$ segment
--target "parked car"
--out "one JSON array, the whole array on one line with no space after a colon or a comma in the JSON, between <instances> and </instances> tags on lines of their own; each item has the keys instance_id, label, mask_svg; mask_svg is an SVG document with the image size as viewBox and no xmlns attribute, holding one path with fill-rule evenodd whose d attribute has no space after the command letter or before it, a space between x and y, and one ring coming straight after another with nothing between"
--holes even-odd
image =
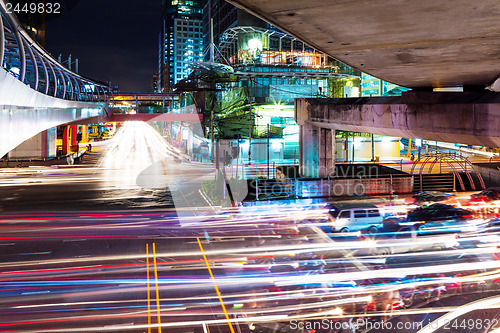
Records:
<instances>
[{"instance_id":1,"label":"parked car","mask_svg":"<svg viewBox=\"0 0 500 333\"><path fill-rule=\"evenodd\" d=\"M407 216L407 221L433 221L450 219L461 220L474 218L476 217L473 211L467 209L455 207L447 204L436 203L429 206L424 207L420 207L414 210L409 212Z\"/></svg>"},{"instance_id":2,"label":"parked car","mask_svg":"<svg viewBox=\"0 0 500 333\"><path fill-rule=\"evenodd\" d=\"M329 205L328 220L322 227L323 230L328 232L328 227L333 232L337 232L346 233L364 230L373 235L383 228L383 221L382 216L378 207L372 203L355 202L351 203L337 203Z\"/></svg>"},{"instance_id":3,"label":"parked car","mask_svg":"<svg viewBox=\"0 0 500 333\"><path fill-rule=\"evenodd\" d=\"M426 206L436 203L448 204L454 206L461 206L458 200L454 194L446 193L438 191L424 191L418 193L414 195L410 198L405 199L405 204L411 205Z\"/></svg>"}]
</instances>

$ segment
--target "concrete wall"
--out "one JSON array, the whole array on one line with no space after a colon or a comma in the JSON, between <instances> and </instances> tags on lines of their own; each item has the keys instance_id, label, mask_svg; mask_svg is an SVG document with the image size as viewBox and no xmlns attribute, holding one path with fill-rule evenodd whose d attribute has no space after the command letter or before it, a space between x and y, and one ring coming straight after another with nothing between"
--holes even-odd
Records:
<instances>
[{"instance_id":1,"label":"concrete wall","mask_svg":"<svg viewBox=\"0 0 500 333\"><path fill-rule=\"evenodd\" d=\"M55 158L57 151L57 128L52 128L38 134L31 138L25 141L20 145L13 150L8 153L8 157L10 160L17 159L42 159Z\"/></svg>"},{"instance_id":2,"label":"concrete wall","mask_svg":"<svg viewBox=\"0 0 500 333\"><path fill-rule=\"evenodd\" d=\"M413 176L405 176L403 177L373 178L355 179L341 179L329 180L325 179L315 180L296 180L296 196L304 198L325 197L346 196L361 195L368 194L375 195L399 193L400 194L413 192Z\"/></svg>"},{"instance_id":3,"label":"concrete wall","mask_svg":"<svg viewBox=\"0 0 500 333\"><path fill-rule=\"evenodd\" d=\"M481 175L482 176L486 186L489 187L496 187L500 186L500 170L497 168L500 168L500 163L474 163L474 166L476 169Z\"/></svg>"}]
</instances>

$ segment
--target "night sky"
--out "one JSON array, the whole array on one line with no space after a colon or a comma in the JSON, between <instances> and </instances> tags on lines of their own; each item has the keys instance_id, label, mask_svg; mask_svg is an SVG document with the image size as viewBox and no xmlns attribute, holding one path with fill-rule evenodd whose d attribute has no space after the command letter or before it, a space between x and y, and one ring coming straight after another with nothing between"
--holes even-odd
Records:
<instances>
[{"instance_id":1,"label":"night sky","mask_svg":"<svg viewBox=\"0 0 500 333\"><path fill-rule=\"evenodd\" d=\"M64 61L70 53L73 58L79 58L79 74L103 82L111 81L114 86L118 85L120 91L132 92L144 92L148 91L153 74L158 71L158 40L161 24L161 0L79 0L76 6L58 17L48 21L46 27L46 49L56 58L61 52Z\"/></svg>"}]
</instances>

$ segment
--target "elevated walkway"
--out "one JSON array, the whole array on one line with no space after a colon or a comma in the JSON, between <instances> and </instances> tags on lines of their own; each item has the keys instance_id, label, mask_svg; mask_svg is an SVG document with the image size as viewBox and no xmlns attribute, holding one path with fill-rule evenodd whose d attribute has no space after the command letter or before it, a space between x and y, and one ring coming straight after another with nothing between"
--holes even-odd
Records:
<instances>
[{"instance_id":1,"label":"elevated walkway","mask_svg":"<svg viewBox=\"0 0 500 333\"><path fill-rule=\"evenodd\" d=\"M5 69L0 68L0 158L25 141L44 130L74 121L93 117L95 121L106 121L105 103L87 102L67 100L54 97L43 94L34 90L7 73Z\"/></svg>"},{"instance_id":2,"label":"elevated walkway","mask_svg":"<svg viewBox=\"0 0 500 333\"><path fill-rule=\"evenodd\" d=\"M163 114L114 114L109 116L106 121L114 122L137 121L152 122L160 121L164 122L181 121L185 122L196 121L200 121L203 115L199 114L170 114L167 113Z\"/></svg>"},{"instance_id":3,"label":"elevated walkway","mask_svg":"<svg viewBox=\"0 0 500 333\"><path fill-rule=\"evenodd\" d=\"M13 14L7 12L5 0L0 0L0 158L26 140L47 129L74 121L94 117L97 121L106 115L105 97L107 89L104 85L85 78L71 71L58 62L32 39Z\"/></svg>"}]
</instances>

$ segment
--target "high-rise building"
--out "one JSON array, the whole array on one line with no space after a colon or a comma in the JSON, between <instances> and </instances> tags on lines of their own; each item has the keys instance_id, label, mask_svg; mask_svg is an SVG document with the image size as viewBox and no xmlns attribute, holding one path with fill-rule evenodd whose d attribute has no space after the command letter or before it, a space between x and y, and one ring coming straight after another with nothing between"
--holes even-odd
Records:
<instances>
[{"instance_id":1,"label":"high-rise building","mask_svg":"<svg viewBox=\"0 0 500 333\"><path fill-rule=\"evenodd\" d=\"M186 77L190 72L189 64L193 62L201 61L203 57L203 38L202 17L203 9L206 4L206 0L162 0L162 29L159 40L159 61L158 84L158 91L166 92L171 90L176 83Z\"/></svg>"},{"instance_id":2,"label":"high-rise building","mask_svg":"<svg viewBox=\"0 0 500 333\"><path fill-rule=\"evenodd\" d=\"M222 36L223 36L227 29L233 28L237 26L249 26L269 29L270 24L245 11L234 6L224 0L208 0L203 11L203 27L205 32L204 41L205 51L209 47L210 41L211 17L213 24L214 45L218 45ZM207 51L204 57L208 60L209 55Z\"/></svg>"}]
</instances>

